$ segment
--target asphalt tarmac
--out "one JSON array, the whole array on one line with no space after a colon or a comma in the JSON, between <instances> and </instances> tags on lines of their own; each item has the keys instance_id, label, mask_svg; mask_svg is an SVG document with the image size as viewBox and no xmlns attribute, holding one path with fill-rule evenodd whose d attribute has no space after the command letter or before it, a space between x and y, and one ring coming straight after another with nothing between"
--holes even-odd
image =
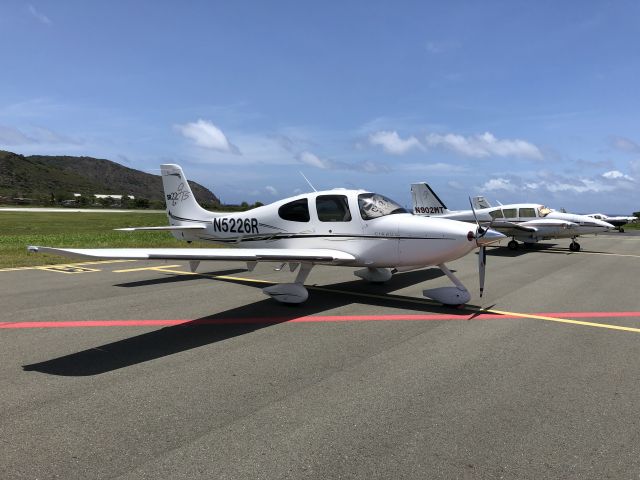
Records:
<instances>
[{"instance_id":1,"label":"asphalt tarmac","mask_svg":"<svg viewBox=\"0 0 640 480\"><path fill-rule=\"evenodd\" d=\"M450 285L437 268L399 274L385 285L371 285L353 276L351 268L317 267L309 275L310 299L299 306L280 305L260 292L270 282L290 282L295 274L263 264L250 273L233 263L203 264L195 276L181 263L117 262L0 271L0 479L127 479L436 478L457 479L492 478L639 478L640 466L640 235L614 233L581 239L582 253L571 253L563 240L513 252L505 248L489 249L485 298L478 298L477 255L470 255L448 265L474 295L468 308L446 309L422 297L422 289Z\"/></svg>"}]
</instances>

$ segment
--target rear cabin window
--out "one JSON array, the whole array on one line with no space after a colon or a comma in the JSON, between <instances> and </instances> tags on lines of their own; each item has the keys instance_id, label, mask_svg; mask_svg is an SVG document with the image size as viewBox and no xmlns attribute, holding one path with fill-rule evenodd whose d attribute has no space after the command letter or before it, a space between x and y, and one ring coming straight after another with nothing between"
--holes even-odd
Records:
<instances>
[{"instance_id":1,"label":"rear cabin window","mask_svg":"<svg viewBox=\"0 0 640 480\"><path fill-rule=\"evenodd\" d=\"M316 198L316 204L318 219L323 222L347 222L351 221L352 217L349 209L347 197L343 195L321 195Z\"/></svg>"},{"instance_id":2,"label":"rear cabin window","mask_svg":"<svg viewBox=\"0 0 640 480\"><path fill-rule=\"evenodd\" d=\"M494 210L490 212L489 213L492 219L503 218L504 218L502 210L498 209L499 210Z\"/></svg>"},{"instance_id":3,"label":"rear cabin window","mask_svg":"<svg viewBox=\"0 0 640 480\"><path fill-rule=\"evenodd\" d=\"M278 211L279 216L284 220L299 222L310 222L310 217L308 204L308 200L305 198L290 202L281 206Z\"/></svg>"},{"instance_id":4,"label":"rear cabin window","mask_svg":"<svg viewBox=\"0 0 640 480\"><path fill-rule=\"evenodd\" d=\"M509 208L511 209L503 209L504 218L516 218L517 216L517 209L513 208Z\"/></svg>"},{"instance_id":5,"label":"rear cabin window","mask_svg":"<svg viewBox=\"0 0 640 480\"><path fill-rule=\"evenodd\" d=\"M536 210L533 208L520 208L519 211L519 217L522 218L531 218L536 217Z\"/></svg>"}]
</instances>

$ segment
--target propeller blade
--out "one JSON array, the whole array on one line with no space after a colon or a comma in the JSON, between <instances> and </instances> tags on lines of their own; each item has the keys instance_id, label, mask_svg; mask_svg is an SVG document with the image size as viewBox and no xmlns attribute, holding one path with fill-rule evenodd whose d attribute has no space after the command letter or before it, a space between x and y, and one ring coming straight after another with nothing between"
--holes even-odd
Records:
<instances>
[{"instance_id":1,"label":"propeller blade","mask_svg":"<svg viewBox=\"0 0 640 480\"><path fill-rule=\"evenodd\" d=\"M476 239L481 238L488 230L489 229L484 229L480 226L478 218L475 211L471 197L469 196L468 198L475 221L477 225L476 235Z\"/></svg>"},{"instance_id":2,"label":"propeller blade","mask_svg":"<svg viewBox=\"0 0 640 480\"><path fill-rule=\"evenodd\" d=\"M484 296L483 295L485 279L486 261L486 246L481 246L479 250L478 259L479 277L480 293L480 297Z\"/></svg>"},{"instance_id":3,"label":"propeller blade","mask_svg":"<svg viewBox=\"0 0 640 480\"><path fill-rule=\"evenodd\" d=\"M473 203L471 198L470 196L468 197L472 212L477 225L478 225L479 229L480 227Z\"/></svg>"}]
</instances>

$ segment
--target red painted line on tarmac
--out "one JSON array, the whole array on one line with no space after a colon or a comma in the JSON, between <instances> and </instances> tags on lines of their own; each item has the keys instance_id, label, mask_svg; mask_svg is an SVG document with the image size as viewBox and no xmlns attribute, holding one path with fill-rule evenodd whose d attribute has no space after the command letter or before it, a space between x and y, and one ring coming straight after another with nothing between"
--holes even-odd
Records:
<instances>
[{"instance_id":1,"label":"red painted line on tarmac","mask_svg":"<svg viewBox=\"0 0 640 480\"><path fill-rule=\"evenodd\" d=\"M428 315L420 314L329 316L304 316L292 318L286 317L219 318L187 319L145 319L123 320L93 320L0 322L0 329L62 328L111 327L138 327L173 326L186 324L195 325L263 324L292 323L350 322L389 321L445 321L456 320L460 321L475 320L506 319L519 319L523 316L480 313L475 315L432 314ZM640 312L555 312L553 313L528 313L533 315L562 318L605 318L622 317L633 318L640 317Z\"/></svg>"}]
</instances>

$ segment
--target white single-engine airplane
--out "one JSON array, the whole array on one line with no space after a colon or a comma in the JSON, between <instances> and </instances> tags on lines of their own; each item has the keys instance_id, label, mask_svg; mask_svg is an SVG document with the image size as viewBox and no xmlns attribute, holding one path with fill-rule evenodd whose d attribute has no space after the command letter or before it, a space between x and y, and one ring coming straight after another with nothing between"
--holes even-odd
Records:
<instances>
[{"instance_id":1,"label":"white single-engine airplane","mask_svg":"<svg viewBox=\"0 0 640 480\"><path fill-rule=\"evenodd\" d=\"M512 204L493 207L482 197L476 197L471 210L450 211L430 187L427 183L416 183L411 185L411 189L414 211L417 215L427 215L469 222L481 222L487 224L492 228L512 238L507 247L513 250L519 248L516 239L526 244L536 243L541 240L556 238L571 238L572 242L569 247L571 251L580 251L580 245L575 239L581 235L602 233L614 228L610 223L584 215L579 215L554 211L540 204ZM475 207L484 207L476 210Z\"/></svg>"},{"instance_id":2,"label":"white single-engine airplane","mask_svg":"<svg viewBox=\"0 0 640 480\"><path fill-rule=\"evenodd\" d=\"M127 228L119 230L168 230L178 239L189 242L197 240L221 243L238 248L106 248L84 249L29 246L29 251L87 258L153 260L189 260L191 270L195 271L201 261L221 260L246 262L248 270L253 270L258 262L279 262L281 270L287 262L291 271L299 270L294 282L274 285L263 289L264 293L283 303L301 303L309 297L304 283L314 264L365 267L353 273L369 282L383 282L389 280L393 273L437 265L455 286L424 290L423 295L447 305L460 305L469 301L472 295L444 264L462 257L480 246L479 267L481 296L484 283L485 262L484 247L505 237L490 229L451 220L414 216L395 202L381 195L361 190L336 189L295 196L244 212L232 213L216 213L205 210L196 201L180 166L166 163L161 169L170 226Z\"/></svg>"}]
</instances>

